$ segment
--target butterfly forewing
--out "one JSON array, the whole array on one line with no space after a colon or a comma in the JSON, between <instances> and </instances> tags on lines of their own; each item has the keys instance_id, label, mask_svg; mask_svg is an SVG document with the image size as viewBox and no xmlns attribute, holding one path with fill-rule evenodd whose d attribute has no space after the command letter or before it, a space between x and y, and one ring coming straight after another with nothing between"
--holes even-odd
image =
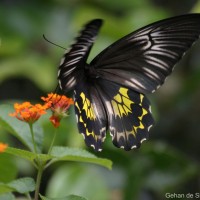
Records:
<instances>
[{"instance_id":1,"label":"butterfly forewing","mask_svg":"<svg viewBox=\"0 0 200 200\"><path fill-rule=\"evenodd\" d=\"M102 143L104 140L106 136L106 132L107 120L103 105L101 101L98 93L96 89L93 85L86 82L87 81L82 81L81 85L77 86L75 89L74 94L75 108L75 112L77 120L79 132L84 136L85 141L87 145L92 147L97 151L101 151L102 149Z\"/></svg>"},{"instance_id":2,"label":"butterfly forewing","mask_svg":"<svg viewBox=\"0 0 200 200\"><path fill-rule=\"evenodd\" d=\"M200 30L200 14L191 14L171 18L159 21L138 30L126 36L113 44L100 53L91 63L97 71L98 75L105 79L115 82L142 93L148 93L153 92L161 85L162 85L165 79L172 71L174 66L194 42L199 38Z\"/></svg>"},{"instance_id":3,"label":"butterfly forewing","mask_svg":"<svg viewBox=\"0 0 200 200\"><path fill-rule=\"evenodd\" d=\"M114 83L107 81L103 80L99 80L97 85L101 95L100 95L105 106L108 119L109 129L111 136L112 136L113 144L118 147L123 148L128 151L134 148L138 148L142 142L148 138L148 134L151 127L153 126L154 122L151 112L150 104L148 100L144 95Z\"/></svg>"},{"instance_id":4,"label":"butterfly forewing","mask_svg":"<svg viewBox=\"0 0 200 200\"><path fill-rule=\"evenodd\" d=\"M59 84L61 89L67 91L73 88L79 81L80 83L83 77L84 79L84 66L85 68L87 58L92 46L97 34L98 34L98 31L102 24L102 20L101 19L97 19L88 23L80 33L80 35L76 38L76 42L72 45L71 46L70 50L65 53L62 59L59 67L58 76Z\"/></svg>"}]
</instances>

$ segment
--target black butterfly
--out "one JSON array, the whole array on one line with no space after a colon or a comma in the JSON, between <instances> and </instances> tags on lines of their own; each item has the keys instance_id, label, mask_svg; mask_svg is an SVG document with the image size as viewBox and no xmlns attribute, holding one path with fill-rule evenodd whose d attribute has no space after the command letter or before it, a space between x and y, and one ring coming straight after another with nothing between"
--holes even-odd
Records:
<instances>
[{"instance_id":1,"label":"black butterfly","mask_svg":"<svg viewBox=\"0 0 200 200\"><path fill-rule=\"evenodd\" d=\"M96 151L102 151L102 144L106 136L108 130L112 136L113 144L117 147L123 148L127 151L139 147L142 142L148 138L148 133L154 122L151 112L150 103L145 94L154 92L158 87L164 83L165 79L172 71L174 66L194 42L199 38L200 32L200 14L188 14L181 16L175 17L159 21L151 24L131 33L109 46L93 59L90 64L86 63L89 53L103 21L99 19L92 20L86 25L80 34L76 39L76 43L72 45L70 50L65 53L59 66L58 77L60 88L65 91L74 90L75 111L78 123L79 132L84 136L85 141L88 146L92 146Z\"/></svg>"}]
</instances>

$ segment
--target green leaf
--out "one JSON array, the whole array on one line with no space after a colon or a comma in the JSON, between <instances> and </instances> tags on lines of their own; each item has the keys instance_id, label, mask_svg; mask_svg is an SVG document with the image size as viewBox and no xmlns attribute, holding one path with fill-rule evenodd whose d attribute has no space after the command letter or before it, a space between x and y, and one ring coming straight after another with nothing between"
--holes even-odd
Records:
<instances>
[{"instance_id":1,"label":"green leaf","mask_svg":"<svg viewBox=\"0 0 200 200\"><path fill-rule=\"evenodd\" d=\"M13 155L18 156L27 160L32 161L36 158L37 154L32 152L20 149L9 147L5 150L5 154L6 153Z\"/></svg>"},{"instance_id":2,"label":"green leaf","mask_svg":"<svg viewBox=\"0 0 200 200\"><path fill-rule=\"evenodd\" d=\"M11 193L8 193L0 195L0 199L3 200L15 200L15 198L13 194Z\"/></svg>"},{"instance_id":3,"label":"green leaf","mask_svg":"<svg viewBox=\"0 0 200 200\"><path fill-rule=\"evenodd\" d=\"M98 170L100 168L94 165L82 165L75 163L68 164L68 163L64 165L63 165L57 169L51 178L48 182L47 188L46 191L46 196L48 196L54 198L59 198L67 196L71 194L82 196L88 199L101 200L109 199L109 192L108 185L109 183L105 180L104 176L104 172L107 174L111 174L105 169Z\"/></svg>"},{"instance_id":4,"label":"green leaf","mask_svg":"<svg viewBox=\"0 0 200 200\"><path fill-rule=\"evenodd\" d=\"M0 180L3 182L8 182L16 178L17 172L17 167L15 161L12 156L8 155L4 153L2 154L0 154Z\"/></svg>"},{"instance_id":5,"label":"green leaf","mask_svg":"<svg viewBox=\"0 0 200 200\"><path fill-rule=\"evenodd\" d=\"M24 193L33 192L35 189L35 183L34 179L27 177L25 178L21 178L13 181L8 184L10 187L14 188L16 192L24 194Z\"/></svg>"},{"instance_id":6,"label":"green leaf","mask_svg":"<svg viewBox=\"0 0 200 200\"><path fill-rule=\"evenodd\" d=\"M52 155L42 154L38 154L28 151L20 149L9 147L5 150L5 154L6 153L13 155L18 156L27 160L31 161L31 162L35 160L37 158L41 159L39 160L44 162L54 157L50 156Z\"/></svg>"},{"instance_id":7,"label":"green leaf","mask_svg":"<svg viewBox=\"0 0 200 200\"><path fill-rule=\"evenodd\" d=\"M0 181L0 194L10 192L17 192L23 194L34 191L35 189L35 183L34 179L27 177L26 178L22 178L12 181L8 183L1 183Z\"/></svg>"},{"instance_id":8,"label":"green leaf","mask_svg":"<svg viewBox=\"0 0 200 200\"><path fill-rule=\"evenodd\" d=\"M112 161L103 158L99 158L94 155L90 153L85 150L75 148L61 147L53 147L51 154L52 155L44 154L38 154L28 151L20 149L9 147L5 150L5 153L21 157L32 162L37 158L38 158L42 161L45 162L51 159L53 159L53 162L63 161L67 161L86 162L96 164L103 166L109 169L113 168L112 167Z\"/></svg>"},{"instance_id":9,"label":"green leaf","mask_svg":"<svg viewBox=\"0 0 200 200\"><path fill-rule=\"evenodd\" d=\"M44 200L88 200L86 198L75 195L71 195L61 198L51 198L45 197L41 195L40 194L41 199Z\"/></svg>"},{"instance_id":10,"label":"green leaf","mask_svg":"<svg viewBox=\"0 0 200 200\"><path fill-rule=\"evenodd\" d=\"M6 184L5 183L1 183L0 181L0 194L6 193L14 191L14 189Z\"/></svg>"},{"instance_id":11,"label":"green leaf","mask_svg":"<svg viewBox=\"0 0 200 200\"><path fill-rule=\"evenodd\" d=\"M112 161L108 160L109 159L99 158L94 155L95 154L90 153L85 150L80 149L76 148L60 147L53 147L51 154L54 158L54 162L61 161L69 161L86 162L96 164L103 166L109 169L113 168L112 167Z\"/></svg>"},{"instance_id":12,"label":"green leaf","mask_svg":"<svg viewBox=\"0 0 200 200\"><path fill-rule=\"evenodd\" d=\"M26 146L30 149L32 150L34 149L31 136L30 130L28 124L24 122L20 121L15 118L9 116L9 112L10 113L14 112L13 105L7 105L3 104L5 105L0 105L1 114L0 117L0 126L5 129L16 137ZM35 139L39 152L41 151L43 140L43 133L42 129L37 122L33 126L34 133L35 135Z\"/></svg>"}]
</instances>

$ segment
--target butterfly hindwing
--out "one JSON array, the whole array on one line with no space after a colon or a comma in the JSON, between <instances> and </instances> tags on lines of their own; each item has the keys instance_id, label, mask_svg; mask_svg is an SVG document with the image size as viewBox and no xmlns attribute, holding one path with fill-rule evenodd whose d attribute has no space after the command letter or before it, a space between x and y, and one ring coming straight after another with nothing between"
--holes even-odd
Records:
<instances>
[{"instance_id":1,"label":"butterfly hindwing","mask_svg":"<svg viewBox=\"0 0 200 200\"><path fill-rule=\"evenodd\" d=\"M83 81L80 86L75 88L74 95L75 108L75 112L77 120L79 132L84 136L85 142L87 145L92 147L97 151L101 151L102 149L102 143L104 140L106 136L106 128L107 122L105 113L104 108L96 89L91 85L84 81Z\"/></svg>"},{"instance_id":2,"label":"butterfly hindwing","mask_svg":"<svg viewBox=\"0 0 200 200\"><path fill-rule=\"evenodd\" d=\"M171 73L175 65L194 42L199 38L200 32L200 14L188 14L159 21L144 27L124 37L102 51L90 64L96 69L98 76L104 79L109 80L142 93L149 93L153 92L161 85L162 85L167 76Z\"/></svg>"},{"instance_id":3,"label":"butterfly hindwing","mask_svg":"<svg viewBox=\"0 0 200 200\"><path fill-rule=\"evenodd\" d=\"M98 84L101 95L102 100L106 109L108 120L108 127L113 140L113 144L118 147L123 148L128 151L134 148L138 148L142 142L148 138L148 134L150 129L154 123L153 116L152 118L150 104L146 96L142 94L109 81L101 80Z\"/></svg>"}]
</instances>

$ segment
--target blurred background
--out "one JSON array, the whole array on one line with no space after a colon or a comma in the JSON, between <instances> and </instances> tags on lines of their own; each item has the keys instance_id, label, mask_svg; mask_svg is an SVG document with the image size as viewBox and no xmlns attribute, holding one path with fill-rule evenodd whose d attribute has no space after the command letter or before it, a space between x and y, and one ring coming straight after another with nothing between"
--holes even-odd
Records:
<instances>
[{"instance_id":1,"label":"blurred background","mask_svg":"<svg viewBox=\"0 0 200 200\"><path fill-rule=\"evenodd\" d=\"M183 193L183 194L200 192L200 174L199 170L200 164L200 86L200 42L197 42L177 66L174 72L167 80L164 86L159 89L155 94L148 96L151 101L153 112L156 122L155 127L151 130L150 139L142 145L141 149L126 152L113 146L109 135L105 143L103 151L96 155L113 160L113 170L111 171L89 164L67 163L56 164L45 172L43 178L42 193L50 197L61 197L70 194L74 194L97 200L155 200L165 199L165 193ZM89 61L102 50L113 42L136 29L158 20L177 15L193 12L200 12L200 2L196 0L184 0L180 1L168 0L73 0L62 1L58 0L41 1L9 0L1 0L0 5L0 95L1 103L5 103L28 100L34 102L39 102L41 96L55 90L57 83L57 67L63 54L63 49L49 43L42 38L43 33L51 41L66 48L70 45L78 32L87 21L96 18L101 18L105 20L104 24L92 50ZM86 148L82 136L78 134L73 108L71 108L69 117L61 124L56 142L57 145ZM17 159L13 168L15 176L19 177L31 175L35 176L35 171L27 162ZM1 127L0 140L5 142L14 147L22 145L12 136ZM53 136L51 125L45 118L42 122L45 134L45 147ZM12 165L12 158L9 165Z\"/></svg>"}]
</instances>

